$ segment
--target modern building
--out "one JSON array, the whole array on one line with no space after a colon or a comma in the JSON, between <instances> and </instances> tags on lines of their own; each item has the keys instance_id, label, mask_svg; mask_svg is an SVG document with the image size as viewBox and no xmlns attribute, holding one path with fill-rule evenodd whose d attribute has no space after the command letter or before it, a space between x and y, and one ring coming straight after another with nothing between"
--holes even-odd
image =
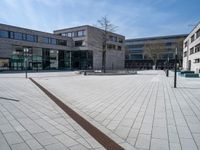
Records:
<instances>
[{"instance_id":1,"label":"modern building","mask_svg":"<svg viewBox=\"0 0 200 150\"><path fill-rule=\"evenodd\" d=\"M101 52L102 48L101 44L102 32L100 29L90 26L85 26L59 30L55 31L54 34L22 28L3 24L0 24L0 70L21 70L25 69L27 64L28 69L33 70L65 69L101 69ZM114 33L109 33L108 51L107 56L106 69L114 68L112 69L124 68L124 36L119 35ZM64 31L69 31L67 37ZM26 48L28 48L28 52L23 51Z\"/></svg>"},{"instance_id":2,"label":"modern building","mask_svg":"<svg viewBox=\"0 0 200 150\"><path fill-rule=\"evenodd\" d=\"M126 53L125 64L126 68L146 69L152 69L153 65L154 65L153 60L149 58L149 57L145 52L146 45L157 44L163 45L163 50L157 53L155 57L157 58L156 68L160 69L164 69L166 67L173 68L174 66L175 51L176 47L178 47L178 51L179 61L181 65L182 63L182 44L187 35L185 34L181 34L183 35L176 35L164 36L154 37L140 38L132 39L128 39L125 41L126 49Z\"/></svg>"},{"instance_id":3,"label":"modern building","mask_svg":"<svg viewBox=\"0 0 200 150\"><path fill-rule=\"evenodd\" d=\"M55 30L54 33L55 34L72 38L75 44L74 44L76 49L78 50L76 59L80 61L76 61L73 65L75 67L81 68L85 68L84 64L87 64L87 66L93 66L94 69L101 69L102 67L102 54L104 35L103 37L104 31L98 28L92 26L86 25L82 26L64 29L59 30ZM116 33L108 32L107 35L107 42L106 63L106 69L122 69L124 68L125 58L125 37ZM87 59L90 61L85 62L81 59L81 55L89 56L91 57Z\"/></svg>"},{"instance_id":4,"label":"modern building","mask_svg":"<svg viewBox=\"0 0 200 150\"><path fill-rule=\"evenodd\" d=\"M200 22L191 32L184 41L183 58L183 69L185 70L189 70L197 72L195 73L200 73Z\"/></svg>"}]
</instances>

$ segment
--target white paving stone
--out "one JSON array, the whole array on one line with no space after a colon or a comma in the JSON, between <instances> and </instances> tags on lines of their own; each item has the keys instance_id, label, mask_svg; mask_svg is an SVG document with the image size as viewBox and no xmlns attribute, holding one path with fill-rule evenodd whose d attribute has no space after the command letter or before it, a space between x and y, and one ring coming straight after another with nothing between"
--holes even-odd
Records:
<instances>
[{"instance_id":1,"label":"white paving stone","mask_svg":"<svg viewBox=\"0 0 200 150\"><path fill-rule=\"evenodd\" d=\"M167 79L163 71L139 71L138 75L122 76L88 76L78 75L72 72L36 73L30 73L29 76L33 77L37 81L58 97L65 103L109 136L119 143L126 149L135 149L134 146L143 149L148 149L152 150L156 149L171 150L180 149L184 150L189 149L200 150L199 138L200 130L200 79L196 78L188 78L178 77L177 88L173 89L173 71ZM18 102L13 102L0 99L0 129L5 146L5 135L11 132L17 132L24 141L37 138L33 135L46 132L55 140L51 140L46 143L56 147L63 144L66 149L77 149L81 147L89 149L102 149L101 145L97 142L93 142L94 139L90 140L91 136L87 133L68 116L63 113L59 108L49 100L50 99L28 80L24 79L24 74L0 74L0 90L5 92L0 97L8 97L21 100ZM69 139L67 142L64 138Z\"/></svg>"}]
</instances>

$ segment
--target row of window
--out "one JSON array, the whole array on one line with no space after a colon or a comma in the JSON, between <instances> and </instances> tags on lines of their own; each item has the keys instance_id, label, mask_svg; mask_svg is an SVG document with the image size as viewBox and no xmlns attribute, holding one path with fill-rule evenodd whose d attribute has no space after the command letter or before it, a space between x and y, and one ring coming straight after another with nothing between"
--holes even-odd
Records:
<instances>
[{"instance_id":1,"label":"row of window","mask_svg":"<svg viewBox=\"0 0 200 150\"><path fill-rule=\"evenodd\" d=\"M196 53L200 51L200 44L199 44L196 46L191 48L190 51L190 55Z\"/></svg>"},{"instance_id":2,"label":"row of window","mask_svg":"<svg viewBox=\"0 0 200 150\"><path fill-rule=\"evenodd\" d=\"M193 42L200 37L200 28L197 32L192 35L190 39L191 43ZM187 48L188 42L187 40L184 44L185 48L186 46Z\"/></svg>"},{"instance_id":3,"label":"row of window","mask_svg":"<svg viewBox=\"0 0 200 150\"><path fill-rule=\"evenodd\" d=\"M18 32L14 32L10 31L0 30L0 38L8 38L18 40L22 40L32 42L38 42L38 36L36 35L27 34ZM43 37L43 41L41 42L48 44L61 45L65 46L67 45L67 41L65 40L56 39L47 37Z\"/></svg>"},{"instance_id":4,"label":"row of window","mask_svg":"<svg viewBox=\"0 0 200 150\"><path fill-rule=\"evenodd\" d=\"M67 41L66 40L56 39L47 37L43 37L43 43L56 45L60 45L67 46Z\"/></svg>"},{"instance_id":5,"label":"row of window","mask_svg":"<svg viewBox=\"0 0 200 150\"><path fill-rule=\"evenodd\" d=\"M122 38L118 38L115 36L109 36L109 41L117 42L122 43L123 43L123 39Z\"/></svg>"},{"instance_id":6,"label":"row of window","mask_svg":"<svg viewBox=\"0 0 200 150\"><path fill-rule=\"evenodd\" d=\"M34 35L26 34L18 32L14 32L10 31L0 30L0 37L3 38L9 38L18 40L22 40L32 42L37 42L38 40L38 36Z\"/></svg>"},{"instance_id":7,"label":"row of window","mask_svg":"<svg viewBox=\"0 0 200 150\"><path fill-rule=\"evenodd\" d=\"M70 37L82 37L86 35L86 31L84 30L79 30L81 31L68 32L60 34L63 36Z\"/></svg>"},{"instance_id":8,"label":"row of window","mask_svg":"<svg viewBox=\"0 0 200 150\"><path fill-rule=\"evenodd\" d=\"M107 44L107 47L110 51L111 49L114 50L121 50L122 49L121 46L117 46L113 44Z\"/></svg>"}]
</instances>

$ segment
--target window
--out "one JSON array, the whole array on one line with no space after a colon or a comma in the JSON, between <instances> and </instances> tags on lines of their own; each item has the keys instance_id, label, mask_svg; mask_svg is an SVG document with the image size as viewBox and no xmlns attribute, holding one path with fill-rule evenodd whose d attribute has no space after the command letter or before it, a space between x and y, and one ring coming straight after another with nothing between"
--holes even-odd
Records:
<instances>
[{"instance_id":1,"label":"window","mask_svg":"<svg viewBox=\"0 0 200 150\"><path fill-rule=\"evenodd\" d=\"M184 57L188 56L187 55L187 51L184 52Z\"/></svg>"},{"instance_id":2,"label":"window","mask_svg":"<svg viewBox=\"0 0 200 150\"><path fill-rule=\"evenodd\" d=\"M22 40L22 33L16 32L14 34L14 39L21 40Z\"/></svg>"},{"instance_id":3,"label":"window","mask_svg":"<svg viewBox=\"0 0 200 150\"><path fill-rule=\"evenodd\" d=\"M195 53L200 51L200 44L196 45L195 49Z\"/></svg>"},{"instance_id":4,"label":"window","mask_svg":"<svg viewBox=\"0 0 200 150\"><path fill-rule=\"evenodd\" d=\"M67 32L69 33L66 33L67 37L72 37L72 33L71 32Z\"/></svg>"},{"instance_id":5,"label":"window","mask_svg":"<svg viewBox=\"0 0 200 150\"><path fill-rule=\"evenodd\" d=\"M113 44L108 44L107 47L109 49L116 49L116 46Z\"/></svg>"},{"instance_id":6,"label":"window","mask_svg":"<svg viewBox=\"0 0 200 150\"><path fill-rule=\"evenodd\" d=\"M123 39L121 38L119 38L119 43L123 43Z\"/></svg>"},{"instance_id":7,"label":"window","mask_svg":"<svg viewBox=\"0 0 200 150\"><path fill-rule=\"evenodd\" d=\"M117 37L114 37L113 41L114 39L114 42L117 42Z\"/></svg>"},{"instance_id":8,"label":"window","mask_svg":"<svg viewBox=\"0 0 200 150\"><path fill-rule=\"evenodd\" d=\"M0 37L4 38L8 38L9 36L9 35L8 31L0 30Z\"/></svg>"},{"instance_id":9,"label":"window","mask_svg":"<svg viewBox=\"0 0 200 150\"><path fill-rule=\"evenodd\" d=\"M61 36L67 36L67 34L65 33L61 33Z\"/></svg>"},{"instance_id":10,"label":"window","mask_svg":"<svg viewBox=\"0 0 200 150\"><path fill-rule=\"evenodd\" d=\"M196 33L196 38L199 38L200 36L200 28Z\"/></svg>"},{"instance_id":11,"label":"window","mask_svg":"<svg viewBox=\"0 0 200 150\"><path fill-rule=\"evenodd\" d=\"M109 36L109 41L113 41L113 36Z\"/></svg>"},{"instance_id":12,"label":"window","mask_svg":"<svg viewBox=\"0 0 200 150\"><path fill-rule=\"evenodd\" d=\"M190 55L194 53L194 48L191 48L190 51Z\"/></svg>"},{"instance_id":13,"label":"window","mask_svg":"<svg viewBox=\"0 0 200 150\"><path fill-rule=\"evenodd\" d=\"M47 37L43 37L43 43L49 44L49 38Z\"/></svg>"},{"instance_id":14,"label":"window","mask_svg":"<svg viewBox=\"0 0 200 150\"><path fill-rule=\"evenodd\" d=\"M188 42L186 41L184 44L185 47L187 47Z\"/></svg>"},{"instance_id":15,"label":"window","mask_svg":"<svg viewBox=\"0 0 200 150\"><path fill-rule=\"evenodd\" d=\"M57 45L55 44L57 44L56 39L51 38L53 39L51 39L51 44Z\"/></svg>"},{"instance_id":16,"label":"window","mask_svg":"<svg viewBox=\"0 0 200 150\"><path fill-rule=\"evenodd\" d=\"M78 37L83 36L83 31L78 31L78 36L80 36Z\"/></svg>"},{"instance_id":17,"label":"window","mask_svg":"<svg viewBox=\"0 0 200 150\"><path fill-rule=\"evenodd\" d=\"M59 40L61 39L57 40L57 45L60 45L67 46L67 41L63 40Z\"/></svg>"},{"instance_id":18,"label":"window","mask_svg":"<svg viewBox=\"0 0 200 150\"><path fill-rule=\"evenodd\" d=\"M12 38L13 40L14 36L14 32L10 31L12 32L9 32L9 38Z\"/></svg>"},{"instance_id":19,"label":"window","mask_svg":"<svg viewBox=\"0 0 200 150\"><path fill-rule=\"evenodd\" d=\"M83 41L81 40L77 41L75 41L75 47L83 46Z\"/></svg>"},{"instance_id":20,"label":"window","mask_svg":"<svg viewBox=\"0 0 200 150\"><path fill-rule=\"evenodd\" d=\"M86 34L86 31L84 29L83 31L83 36L87 35Z\"/></svg>"},{"instance_id":21,"label":"window","mask_svg":"<svg viewBox=\"0 0 200 150\"><path fill-rule=\"evenodd\" d=\"M200 63L200 59L199 58L194 60L196 61L193 63Z\"/></svg>"},{"instance_id":22,"label":"window","mask_svg":"<svg viewBox=\"0 0 200 150\"><path fill-rule=\"evenodd\" d=\"M27 38L26 34L22 34L22 39L24 40L28 39Z\"/></svg>"},{"instance_id":23,"label":"window","mask_svg":"<svg viewBox=\"0 0 200 150\"><path fill-rule=\"evenodd\" d=\"M194 36L196 35L192 35L191 40L191 44L194 40Z\"/></svg>"},{"instance_id":24,"label":"window","mask_svg":"<svg viewBox=\"0 0 200 150\"><path fill-rule=\"evenodd\" d=\"M173 45L172 44L171 42L168 42L164 45L169 46Z\"/></svg>"},{"instance_id":25,"label":"window","mask_svg":"<svg viewBox=\"0 0 200 150\"><path fill-rule=\"evenodd\" d=\"M73 31L71 34L71 37L74 37L75 36Z\"/></svg>"},{"instance_id":26,"label":"window","mask_svg":"<svg viewBox=\"0 0 200 150\"><path fill-rule=\"evenodd\" d=\"M137 44L135 45L129 45L126 47L131 48L143 48L145 46L142 44Z\"/></svg>"},{"instance_id":27,"label":"window","mask_svg":"<svg viewBox=\"0 0 200 150\"><path fill-rule=\"evenodd\" d=\"M121 46L117 46L119 47L116 49L121 50Z\"/></svg>"},{"instance_id":28,"label":"window","mask_svg":"<svg viewBox=\"0 0 200 150\"><path fill-rule=\"evenodd\" d=\"M26 36L27 38L26 37L27 41L33 42L37 42L37 36L27 34Z\"/></svg>"},{"instance_id":29,"label":"window","mask_svg":"<svg viewBox=\"0 0 200 150\"><path fill-rule=\"evenodd\" d=\"M78 36L78 32L76 30L74 33L74 37L77 37Z\"/></svg>"}]
</instances>

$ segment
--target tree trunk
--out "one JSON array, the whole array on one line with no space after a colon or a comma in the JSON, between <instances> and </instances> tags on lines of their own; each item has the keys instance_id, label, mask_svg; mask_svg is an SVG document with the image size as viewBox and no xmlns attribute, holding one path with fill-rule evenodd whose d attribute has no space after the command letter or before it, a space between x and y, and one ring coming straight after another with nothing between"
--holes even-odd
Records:
<instances>
[{"instance_id":1,"label":"tree trunk","mask_svg":"<svg viewBox=\"0 0 200 150\"><path fill-rule=\"evenodd\" d=\"M102 52L102 70L105 74L106 70L106 51L104 49Z\"/></svg>"}]
</instances>

